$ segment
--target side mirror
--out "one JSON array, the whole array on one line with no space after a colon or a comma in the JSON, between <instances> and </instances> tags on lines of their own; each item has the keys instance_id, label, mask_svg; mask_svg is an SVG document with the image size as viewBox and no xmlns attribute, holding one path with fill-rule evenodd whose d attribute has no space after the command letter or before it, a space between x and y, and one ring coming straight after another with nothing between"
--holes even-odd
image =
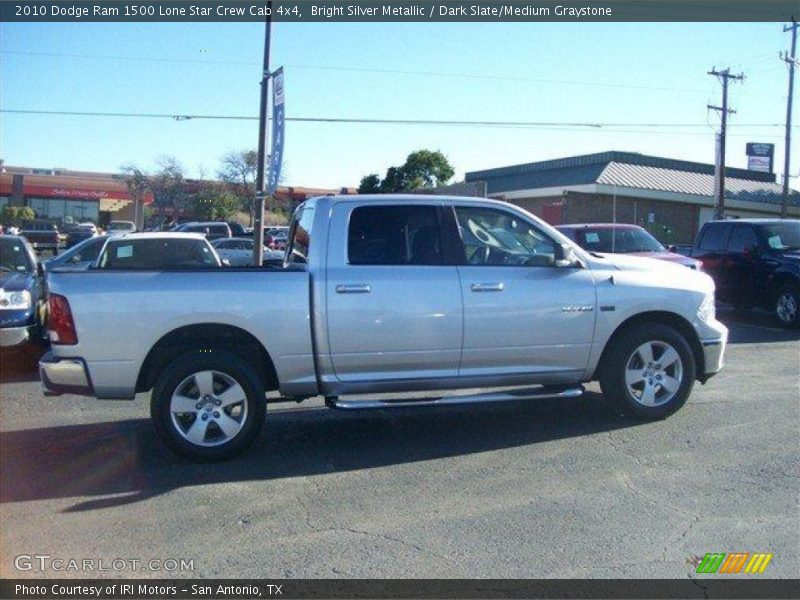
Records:
<instances>
[{"instance_id":1,"label":"side mirror","mask_svg":"<svg viewBox=\"0 0 800 600\"><path fill-rule=\"evenodd\" d=\"M561 268L568 268L576 266L578 262L577 256L575 254L574 250L570 244L556 244L554 262L555 266Z\"/></svg>"},{"instance_id":2,"label":"side mirror","mask_svg":"<svg viewBox=\"0 0 800 600\"><path fill-rule=\"evenodd\" d=\"M223 266L228 267L231 265L230 260L227 258L221 258L221 262Z\"/></svg>"}]
</instances>

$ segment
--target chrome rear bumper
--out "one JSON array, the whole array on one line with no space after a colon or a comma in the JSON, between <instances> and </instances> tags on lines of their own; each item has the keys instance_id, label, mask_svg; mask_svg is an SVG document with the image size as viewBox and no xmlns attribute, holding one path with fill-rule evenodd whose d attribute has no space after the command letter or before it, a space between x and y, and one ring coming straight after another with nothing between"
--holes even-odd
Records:
<instances>
[{"instance_id":1,"label":"chrome rear bumper","mask_svg":"<svg viewBox=\"0 0 800 600\"><path fill-rule=\"evenodd\" d=\"M91 396L94 394L90 379L83 359L73 358L56 358L50 350L41 359L39 363L39 372L44 395L51 396L65 394L71 394Z\"/></svg>"}]
</instances>

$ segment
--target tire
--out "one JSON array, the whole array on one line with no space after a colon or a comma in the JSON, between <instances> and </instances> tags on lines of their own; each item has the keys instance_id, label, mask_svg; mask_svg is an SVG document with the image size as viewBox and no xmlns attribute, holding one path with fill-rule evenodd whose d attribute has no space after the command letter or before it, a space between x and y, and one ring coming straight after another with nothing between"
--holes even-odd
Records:
<instances>
[{"instance_id":1,"label":"tire","mask_svg":"<svg viewBox=\"0 0 800 600\"><path fill-rule=\"evenodd\" d=\"M603 395L625 413L651 420L663 419L680 409L689 397L694 384L696 369L694 354L688 342L683 335L670 326L657 323L644 323L627 330L613 340L600 375L600 383Z\"/></svg>"},{"instance_id":2,"label":"tire","mask_svg":"<svg viewBox=\"0 0 800 600\"><path fill-rule=\"evenodd\" d=\"M793 283L786 283L780 287L774 298L773 307L773 313L777 321L782 327L791 328L796 328L800 327L800 285Z\"/></svg>"},{"instance_id":3,"label":"tire","mask_svg":"<svg viewBox=\"0 0 800 600\"><path fill-rule=\"evenodd\" d=\"M173 452L190 460L203 461L218 461L232 458L247 448L259 433L265 419L266 403L264 386L252 368L235 354L222 350L196 351L181 355L168 365L155 383L151 398L151 416L157 434Z\"/></svg>"}]
</instances>

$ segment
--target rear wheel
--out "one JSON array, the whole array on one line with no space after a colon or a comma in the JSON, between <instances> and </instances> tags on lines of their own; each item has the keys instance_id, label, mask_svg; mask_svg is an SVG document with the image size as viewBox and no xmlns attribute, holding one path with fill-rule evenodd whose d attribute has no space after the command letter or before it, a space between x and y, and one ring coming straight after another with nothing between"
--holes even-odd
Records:
<instances>
[{"instance_id":1,"label":"rear wheel","mask_svg":"<svg viewBox=\"0 0 800 600\"><path fill-rule=\"evenodd\" d=\"M257 435L264 421L266 405L264 389L253 369L239 357L227 351L212 350L184 354L170 364L156 382L151 399L151 415L157 433L169 448L180 455L193 460L213 461L231 458L245 449Z\"/></svg>"},{"instance_id":2,"label":"rear wheel","mask_svg":"<svg viewBox=\"0 0 800 600\"><path fill-rule=\"evenodd\" d=\"M665 418L682 407L690 395L695 379L695 362L692 350L684 336L673 328L659 323L645 323L630 329L615 339L601 373L600 382L603 394L625 412L649 419Z\"/></svg>"},{"instance_id":3,"label":"rear wheel","mask_svg":"<svg viewBox=\"0 0 800 600\"><path fill-rule=\"evenodd\" d=\"M793 328L800 327L800 286L793 283L786 283L778 291L775 297L775 301L773 311L778 322L782 327Z\"/></svg>"}]
</instances>

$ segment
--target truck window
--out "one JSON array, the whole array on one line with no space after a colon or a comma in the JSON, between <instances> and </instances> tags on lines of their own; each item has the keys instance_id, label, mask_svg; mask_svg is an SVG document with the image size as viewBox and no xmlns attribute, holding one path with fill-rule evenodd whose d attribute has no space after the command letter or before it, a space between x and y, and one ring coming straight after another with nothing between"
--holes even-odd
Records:
<instances>
[{"instance_id":1,"label":"truck window","mask_svg":"<svg viewBox=\"0 0 800 600\"><path fill-rule=\"evenodd\" d=\"M716 252L724 250L731 230L731 225L727 223L714 223L712 224L707 224L699 245L700 250Z\"/></svg>"},{"instance_id":2,"label":"truck window","mask_svg":"<svg viewBox=\"0 0 800 600\"><path fill-rule=\"evenodd\" d=\"M291 233L291 242L287 256L287 263L292 264L307 264L309 251L311 242L311 231L313 223L315 210L315 204L305 203L299 207L295 213ZM266 235L265 237L265 243L267 243Z\"/></svg>"},{"instance_id":3,"label":"truck window","mask_svg":"<svg viewBox=\"0 0 800 600\"><path fill-rule=\"evenodd\" d=\"M348 232L348 261L352 265L443 265L441 237L436 206L402 205L404 206L366 206L355 208L351 214Z\"/></svg>"},{"instance_id":4,"label":"truck window","mask_svg":"<svg viewBox=\"0 0 800 600\"><path fill-rule=\"evenodd\" d=\"M736 225L731 234L727 247L729 252L740 253L755 249L758 244L757 236L751 226L745 225Z\"/></svg>"},{"instance_id":5,"label":"truck window","mask_svg":"<svg viewBox=\"0 0 800 600\"><path fill-rule=\"evenodd\" d=\"M509 266L553 266L555 259L555 245L553 241L527 222L510 212L480 207L456 207L456 215L464 252L464 259L468 265Z\"/></svg>"}]
</instances>

